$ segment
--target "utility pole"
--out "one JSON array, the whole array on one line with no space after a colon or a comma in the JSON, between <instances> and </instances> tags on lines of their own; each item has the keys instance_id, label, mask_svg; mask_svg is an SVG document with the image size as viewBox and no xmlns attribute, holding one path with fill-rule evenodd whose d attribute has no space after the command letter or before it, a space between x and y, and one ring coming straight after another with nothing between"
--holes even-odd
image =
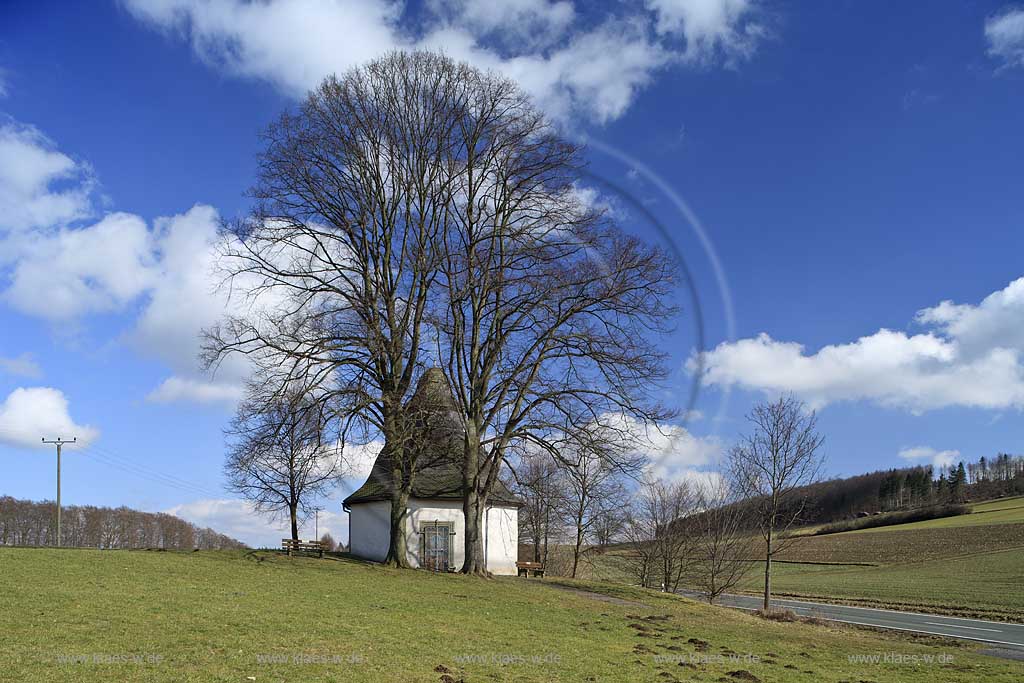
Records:
<instances>
[{"instance_id":1,"label":"utility pole","mask_svg":"<svg viewBox=\"0 0 1024 683\"><path fill-rule=\"evenodd\" d=\"M56 547L61 547L61 454L63 445L76 442L77 436L68 441L59 437L54 440L41 439L43 443L56 445L57 463L56 492Z\"/></svg>"},{"instance_id":2,"label":"utility pole","mask_svg":"<svg viewBox=\"0 0 1024 683\"><path fill-rule=\"evenodd\" d=\"M314 507L315 517L315 538L312 540L319 541L320 537L318 531L318 513L324 508L318 507Z\"/></svg>"}]
</instances>

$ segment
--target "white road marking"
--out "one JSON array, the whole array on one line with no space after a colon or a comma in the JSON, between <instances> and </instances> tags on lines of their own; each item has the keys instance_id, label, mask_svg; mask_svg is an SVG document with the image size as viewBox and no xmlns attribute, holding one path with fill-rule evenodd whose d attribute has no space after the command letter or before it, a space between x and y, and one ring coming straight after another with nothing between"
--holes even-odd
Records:
<instances>
[{"instance_id":1,"label":"white road marking","mask_svg":"<svg viewBox=\"0 0 1024 683\"><path fill-rule=\"evenodd\" d=\"M1003 631L996 629L974 627L959 625L948 624L926 621L922 623L948 628L966 629L973 630L995 632L999 633Z\"/></svg>"},{"instance_id":2,"label":"white road marking","mask_svg":"<svg viewBox=\"0 0 1024 683\"><path fill-rule=\"evenodd\" d=\"M976 637L946 633L935 632L903 627L876 624L846 620L832 617L820 617L828 621L832 621L875 628L904 631L957 639L963 639L981 642L1006 645L1010 645L1018 647L1024 647L1024 642L1001 641L988 638ZM735 608L747 611L758 611L760 608L734 607ZM955 626L947 626L947 628L959 628Z\"/></svg>"},{"instance_id":3,"label":"white road marking","mask_svg":"<svg viewBox=\"0 0 1024 683\"><path fill-rule=\"evenodd\" d=\"M967 618L935 614L887 609L883 608L867 607L837 603L821 603L810 601L789 600L785 599L779 599L774 601L781 604L786 602L825 607L830 608L837 607L845 609L853 609L876 612L887 612L895 614L906 615L923 616L933 618L986 623L997 625L1022 625L1014 622L1003 622L981 619Z\"/></svg>"}]
</instances>

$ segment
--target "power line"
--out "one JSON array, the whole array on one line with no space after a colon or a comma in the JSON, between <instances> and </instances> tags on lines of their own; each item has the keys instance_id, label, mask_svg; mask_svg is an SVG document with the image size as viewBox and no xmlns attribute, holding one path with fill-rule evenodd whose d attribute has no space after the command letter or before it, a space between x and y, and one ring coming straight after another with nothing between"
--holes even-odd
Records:
<instances>
[{"instance_id":1,"label":"power line","mask_svg":"<svg viewBox=\"0 0 1024 683\"><path fill-rule=\"evenodd\" d=\"M91 444L85 450L89 451L91 456L112 467L126 471L132 471L140 476L145 476L156 478L169 485L187 488L206 495L217 496L221 493L189 480L151 468L118 455L108 450Z\"/></svg>"},{"instance_id":2,"label":"power line","mask_svg":"<svg viewBox=\"0 0 1024 683\"><path fill-rule=\"evenodd\" d=\"M91 448L86 448L82 451L93 460L106 466L149 481L164 486L187 493L215 497L221 494L196 484L185 481L132 463L122 462L112 458Z\"/></svg>"}]
</instances>

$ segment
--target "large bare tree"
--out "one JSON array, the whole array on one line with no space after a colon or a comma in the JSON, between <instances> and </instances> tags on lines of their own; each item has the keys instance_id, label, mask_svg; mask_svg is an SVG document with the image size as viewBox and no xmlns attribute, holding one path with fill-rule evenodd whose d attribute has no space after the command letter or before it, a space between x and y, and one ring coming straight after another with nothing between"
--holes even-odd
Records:
<instances>
[{"instance_id":1,"label":"large bare tree","mask_svg":"<svg viewBox=\"0 0 1024 683\"><path fill-rule=\"evenodd\" d=\"M754 521L764 540L764 591L763 608L767 613L771 606L771 575L773 558L796 540L789 532L802 518L807 504L805 487L819 480L824 462L822 451L823 437L817 430L816 414L801 401L791 396L784 396L774 401L756 405L747 418L753 429L729 453L731 472L753 512Z\"/></svg>"},{"instance_id":2,"label":"large bare tree","mask_svg":"<svg viewBox=\"0 0 1024 683\"><path fill-rule=\"evenodd\" d=\"M287 112L265 130L257 180L251 191L255 206L248 217L228 227L220 262L226 286L238 291L252 306L242 314L230 316L206 334L205 358L214 367L230 354L243 354L252 361L258 383L282 387L299 384L332 403L339 434L381 438L392 486L391 539L387 563L406 565L405 504L416 475L415 451L404 448L412 422L402 416L423 361L425 318L440 257L439 234L449 221L456 187L450 165L467 104L468 68L431 53L394 53L336 77L329 77L294 111Z\"/></svg>"},{"instance_id":3,"label":"large bare tree","mask_svg":"<svg viewBox=\"0 0 1024 683\"><path fill-rule=\"evenodd\" d=\"M424 354L427 319L432 323L437 353L451 383L465 435L463 452L466 573L485 573L481 521L490 491L502 473L508 452L527 441L558 456L551 435L570 438L585 425L623 414L652 424L673 414L648 398L668 371L653 338L671 327L676 265L664 252L627 235L581 200L577 187L580 150L561 139L513 82L431 53L394 54L322 83L296 113L285 114L267 130L252 215L232 228L223 259L229 278L256 300L268 294L272 304L258 307L259 315L235 315L210 332L206 349L211 366L232 352L247 354L272 385L297 382L330 395L339 419L382 435L393 482L390 563L404 564L404 508L400 497L411 489L416 467L403 456L404 405Z\"/></svg>"},{"instance_id":4,"label":"large bare tree","mask_svg":"<svg viewBox=\"0 0 1024 683\"><path fill-rule=\"evenodd\" d=\"M656 346L656 338L673 324L676 265L665 253L623 233L609 218L584 202L577 190L581 161L579 148L562 140L514 83L495 74L471 71L470 107L460 125L461 143L449 165L458 169L459 192L444 233L444 254L437 319L439 354L446 368L465 421L464 475L466 532L464 573L486 573L480 524L488 497L512 450L527 442L558 458L577 436L586 442L595 423L612 430L624 416L650 424L673 414L649 398L666 375L665 356ZM632 450L623 448L608 456L624 468L633 467Z\"/></svg>"}]
</instances>

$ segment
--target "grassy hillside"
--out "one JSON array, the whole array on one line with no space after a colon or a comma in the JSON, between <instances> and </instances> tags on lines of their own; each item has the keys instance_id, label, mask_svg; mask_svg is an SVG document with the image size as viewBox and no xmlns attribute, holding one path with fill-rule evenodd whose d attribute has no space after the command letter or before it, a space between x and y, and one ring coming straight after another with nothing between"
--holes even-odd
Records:
<instances>
[{"instance_id":1,"label":"grassy hillside","mask_svg":"<svg viewBox=\"0 0 1024 683\"><path fill-rule=\"evenodd\" d=\"M419 681L439 683L490 681L792 681L1018 681L1024 674L1024 665L974 654L976 647L938 640L911 640L844 628L767 622L741 612L709 607L676 597L605 584L568 584L516 579L487 580L380 568L351 561L287 558L268 553L216 552L184 553L26 549L0 549L0 633L4 634L4 681ZM904 663L858 662L850 658L874 658L898 652Z\"/></svg>"},{"instance_id":2,"label":"grassy hillside","mask_svg":"<svg viewBox=\"0 0 1024 683\"><path fill-rule=\"evenodd\" d=\"M777 563L773 578L776 594L925 611L1019 621L1024 619L1024 592L1020 587L1020 577L1024 576L1024 497L977 503L970 514L906 524L824 535L802 534L797 543L779 556L788 563ZM632 582L623 559L624 547L604 553L588 555L582 566L583 577L611 581ZM759 590L762 563L753 562L751 577L741 588L751 592Z\"/></svg>"},{"instance_id":3,"label":"grassy hillside","mask_svg":"<svg viewBox=\"0 0 1024 683\"><path fill-rule=\"evenodd\" d=\"M1024 524L995 524L989 525L907 528L914 525L903 525L817 536L802 537L791 549L783 552L782 560L852 563L892 563L915 562L972 555L980 553L1024 547Z\"/></svg>"},{"instance_id":4,"label":"grassy hillside","mask_svg":"<svg viewBox=\"0 0 1024 683\"><path fill-rule=\"evenodd\" d=\"M911 530L927 528L951 528L965 526L978 526L995 524L1016 523L1024 524L1024 495L1010 498L997 499L969 505L971 513L967 514L902 524L895 526L881 526L857 530L862 533L887 531L897 528L901 530ZM795 531L797 535L812 535L826 525L819 524L803 527Z\"/></svg>"},{"instance_id":5,"label":"grassy hillside","mask_svg":"<svg viewBox=\"0 0 1024 683\"><path fill-rule=\"evenodd\" d=\"M777 592L795 596L842 599L850 602L1001 619L1024 620L1024 593L1020 588L1020 577L1024 576L1024 497L986 502L973 506L971 514L912 523L819 536L806 536L782 555L783 559L796 562L867 563L878 566L821 566L810 564L779 565L774 581ZM757 581L752 578L744 587L755 591Z\"/></svg>"},{"instance_id":6,"label":"grassy hillside","mask_svg":"<svg viewBox=\"0 0 1024 683\"><path fill-rule=\"evenodd\" d=\"M899 525L899 530L916 530L920 529L951 528L1000 524L1024 524L1024 496L990 501L972 505L970 514L936 519ZM859 530L855 533L868 533L885 531L888 527L878 527Z\"/></svg>"}]
</instances>

